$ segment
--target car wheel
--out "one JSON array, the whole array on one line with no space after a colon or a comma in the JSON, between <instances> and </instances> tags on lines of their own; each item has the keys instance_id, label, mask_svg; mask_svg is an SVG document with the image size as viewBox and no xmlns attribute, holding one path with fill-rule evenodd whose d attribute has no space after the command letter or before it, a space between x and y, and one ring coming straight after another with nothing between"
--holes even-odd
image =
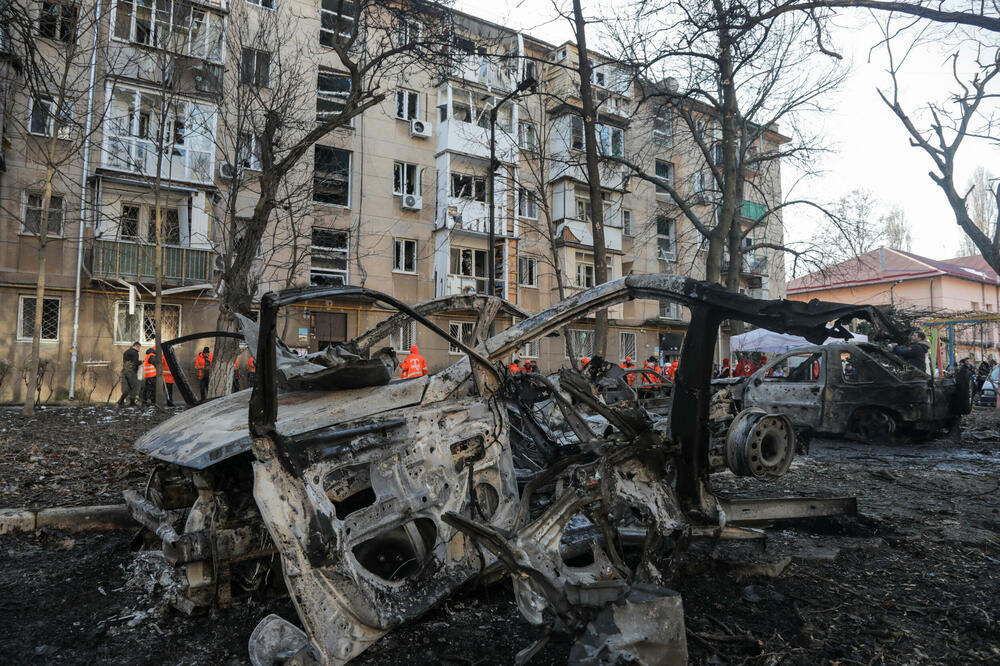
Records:
<instances>
[{"instance_id":1,"label":"car wheel","mask_svg":"<svg viewBox=\"0 0 1000 666\"><path fill-rule=\"evenodd\" d=\"M851 431L864 441L876 441L889 439L896 431L896 422L894 417L886 411L878 408L864 408L859 410L854 414Z\"/></svg>"}]
</instances>

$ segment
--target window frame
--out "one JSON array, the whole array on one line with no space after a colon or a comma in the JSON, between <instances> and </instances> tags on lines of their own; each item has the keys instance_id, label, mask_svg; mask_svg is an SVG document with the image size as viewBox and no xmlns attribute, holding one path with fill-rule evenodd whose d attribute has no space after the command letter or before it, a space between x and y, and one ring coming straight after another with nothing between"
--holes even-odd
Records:
<instances>
[{"instance_id":1,"label":"window frame","mask_svg":"<svg viewBox=\"0 0 1000 666\"><path fill-rule=\"evenodd\" d=\"M33 302L36 300L36 296L32 294L20 294L18 300L16 336L15 341L21 343L32 343L32 336L25 337L23 330L24 320L24 302L29 300ZM45 327L44 323L45 307L45 301L56 301L58 304L57 308L56 337L52 338L39 337L40 342L48 344L59 343L62 323L61 314L61 297L57 296L43 296L43 332Z\"/></svg>"},{"instance_id":2,"label":"window frame","mask_svg":"<svg viewBox=\"0 0 1000 666\"><path fill-rule=\"evenodd\" d=\"M632 219L632 209L622 208L621 212L622 228L622 232L624 236L633 237L635 236L635 232Z\"/></svg>"},{"instance_id":3,"label":"window frame","mask_svg":"<svg viewBox=\"0 0 1000 666\"><path fill-rule=\"evenodd\" d=\"M670 113L669 108L661 107L653 111L652 128L653 144L667 149L673 148L673 117Z\"/></svg>"},{"instance_id":4,"label":"window frame","mask_svg":"<svg viewBox=\"0 0 1000 666\"><path fill-rule=\"evenodd\" d=\"M519 185L517 192L517 211L519 217L532 220L538 220L538 200L533 190Z\"/></svg>"},{"instance_id":5,"label":"window frame","mask_svg":"<svg viewBox=\"0 0 1000 666\"><path fill-rule=\"evenodd\" d=\"M586 357L591 359L594 355L594 331L591 329L580 329L566 328L564 331L564 358L569 359L569 339L572 338L575 344L579 342L581 347L587 347L575 350L577 355L577 359ZM581 342L580 338L585 338Z\"/></svg>"},{"instance_id":6,"label":"window frame","mask_svg":"<svg viewBox=\"0 0 1000 666\"><path fill-rule=\"evenodd\" d=\"M330 119L324 115L338 113L342 114L346 112L346 100L351 94L352 81L349 73L336 69L320 66L317 70L316 122L324 122ZM328 89L321 88L320 84L325 76L348 81L348 88L346 92L332 91ZM320 111L321 102L334 105L340 107L331 111ZM354 127L354 116L343 127Z\"/></svg>"},{"instance_id":7,"label":"window frame","mask_svg":"<svg viewBox=\"0 0 1000 666\"><path fill-rule=\"evenodd\" d=\"M486 177L454 171L450 172L449 195L450 198L455 198L486 203L488 194ZM461 181L468 179L467 184ZM468 194L464 194L467 190Z\"/></svg>"},{"instance_id":8,"label":"window frame","mask_svg":"<svg viewBox=\"0 0 1000 666\"><path fill-rule=\"evenodd\" d=\"M347 209L351 208L352 194L352 180L353 152L345 149L320 144L316 144L314 148L314 159L312 203L315 204ZM320 150L328 150L346 154L347 156L345 193L346 192L345 202L341 203L330 201L325 201L316 198L316 190L317 172L316 165L317 155ZM337 172L329 171L328 175L337 175Z\"/></svg>"},{"instance_id":9,"label":"window frame","mask_svg":"<svg viewBox=\"0 0 1000 666\"><path fill-rule=\"evenodd\" d=\"M672 262L677 260L677 245L676 241L677 225L677 220L659 212L656 217L657 258L662 261ZM662 218L670 223L670 234L662 234L660 231L660 221ZM659 241L664 238L669 238L670 250L666 252L659 245Z\"/></svg>"},{"instance_id":10,"label":"window frame","mask_svg":"<svg viewBox=\"0 0 1000 666\"><path fill-rule=\"evenodd\" d=\"M540 340L536 339L526 343L521 347L519 357L523 359L536 359L540 358Z\"/></svg>"},{"instance_id":11,"label":"window frame","mask_svg":"<svg viewBox=\"0 0 1000 666\"><path fill-rule=\"evenodd\" d=\"M245 2L270 11L274 11L275 0L245 0ZM263 4L266 2L271 4Z\"/></svg>"},{"instance_id":12,"label":"window frame","mask_svg":"<svg viewBox=\"0 0 1000 666\"><path fill-rule=\"evenodd\" d=\"M637 346L638 342L636 333L633 331L619 331L619 351L620 361L623 362L626 356L630 356L633 362L637 362ZM626 350L625 339L631 338L632 351L629 354Z\"/></svg>"},{"instance_id":13,"label":"window frame","mask_svg":"<svg viewBox=\"0 0 1000 666\"><path fill-rule=\"evenodd\" d=\"M410 320L390 333L390 346L397 354L404 353L408 354L410 351L410 346L416 343L417 330L416 321ZM403 331L408 329L408 336L402 336ZM405 337L409 337L409 344L405 344ZM397 335L400 338L397 341ZM397 346L397 342L401 344Z\"/></svg>"},{"instance_id":14,"label":"window frame","mask_svg":"<svg viewBox=\"0 0 1000 666\"><path fill-rule=\"evenodd\" d=\"M420 166L415 163L399 161L394 161L393 165L392 196L421 196L421 187ZM412 167L413 173L411 177L408 173L409 167ZM413 185L412 191L407 191L410 185ZM397 190L397 180L400 185Z\"/></svg>"},{"instance_id":15,"label":"window frame","mask_svg":"<svg viewBox=\"0 0 1000 666\"><path fill-rule=\"evenodd\" d=\"M412 120L420 120L422 110L421 95L419 92L406 88L397 88L394 95L394 116L397 120L401 120L408 123ZM410 101L413 101L413 115L409 115ZM399 115L402 108L403 115ZM402 107L400 103L402 99Z\"/></svg>"},{"instance_id":16,"label":"window frame","mask_svg":"<svg viewBox=\"0 0 1000 666\"><path fill-rule=\"evenodd\" d=\"M261 146L261 136L251 132L240 132L240 151L237 152L237 162L239 166L249 171L254 171L258 172L262 171Z\"/></svg>"},{"instance_id":17,"label":"window frame","mask_svg":"<svg viewBox=\"0 0 1000 666\"><path fill-rule=\"evenodd\" d=\"M265 89L270 88L270 74L272 55L270 51L248 47L242 47L240 56L239 75L239 80L241 84ZM262 82L262 73L261 60L262 56L266 56L266 80ZM248 56L252 56L252 69L248 68Z\"/></svg>"},{"instance_id":18,"label":"window frame","mask_svg":"<svg viewBox=\"0 0 1000 666\"><path fill-rule=\"evenodd\" d=\"M64 43L76 43L78 36L78 30L80 14L80 5L76 2L61 0L43 0L37 3L38 10L35 33L41 38ZM50 36L42 34L42 23L46 5L57 7L59 11L54 18L54 34ZM66 20L64 9L71 8L75 11L72 17L72 35L67 38L63 36Z\"/></svg>"},{"instance_id":19,"label":"window frame","mask_svg":"<svg viewBox=\"0 0 1000 666\"><path fill-rule=\"evenodd\" d=\"M539 288L538 272L539 261L536 257L523 256L518 256L518 265L517 280L518 286L533 288ZM530 281L524 281L525 272L530 274ZM525 267L530 267L526 272Z\"/></svg>"},{"instance_id":20,"label":"window frame","mask_svg":"<svg viewBox=\"0 0 1000 666\"><path fill-rule=\"evenodd\" d=\"M526 152L533 153L538 152L538 144L537 129L534 123L521 120L519 123L518 144L520 149ZM530 142L528 139L530 136Z\"/></svg>"},{"instance_id":21,"label":"window frame","mask_svg":"<svg viewBox=\"0 0 1000 666\"><path fill-rule=\"evenodd\" d=\"M464 320L449 320L448 324L450 336L472 347L474 346L474 339L476 322ZM456 347L453 343L449 342L449 355L461 355L465 353L460 348ZM466 328L469 332L468 337L462 334ZM453 331L453 327L458 327L457 333Z\"/></svg>"},{"instance_id":22,"label":"window frame","mask_svg":"<svg viewBox=\"0 0 1000 666\"><path fill-rule=\"evenodd\" d=\"M38 97L30 96L29 101L27 130L30 135L48 138L52 137L55 130L56 110L56 101L48 96ZM73 105L71 101L63 99L63 110L58 114L60 118L60 126L56 134L57 140L72 140L72 131ZM40 133L33 129L35 109L39 107L44 108L44 131Z\"/></svg>"},{"instance_id":23,"label":"window frame","mask_svg":"<svg viewBox=\"0 0 1000 666\"><path fill-rule=\"evenodd\" d=\"M319 4L320 33L319 38L319 45L325 48L333 48L338 37L348 39L354 34L356 23L356 16L357 6L354 0L334 0L335 2L342 1L340 13L333 9L324 9L322 0ZM341 22L350 24L350 29L346 32L340 31L336 31L338 16ZM324 28L324 15L330 15L333 27L329 28ZM342 11L347 3L351 3L354 7L355 11L349 12ZM324 34L330 35L329 40L332 43L324 43ZM341 24L341 28L346 27Z\"/></svg>"},{"instance_id":24,"label":"window frame","mask_svg":"<svg viewBox=\"0 0 1000 666\"><path fill-rule=\"evenodd\" d=\"M19 222L19 235L35 237L41 237L41 203L37 206L30 206L30 197L36 196L43 200L44 193L33 190L24 189L22 193L22 201L21 214ZM65 238L66 196L61 193L51 193L50 200L49 217L53 213L52 199L60 199L59 212L59 233L49 233L49 220L46 220L46 237L58 239ZM39 230L37 234L26 226L26 218L29 210L38 210L39 216Z\"/></svg>"},{"instance_id":25,"label":"window frame","mask_svg":"<svg viewBox=\"0 0 1000 666\"><path fill-rule=\"evenodd\" d=\"M145 337L145 311L147 307L154 311L151 316L155 317L155 304L149 303L135 303L136 310L139 317L139 333L137 337L129 336L119 339L118 317L119 307L124 306L127 311L128 301L114 301L112 329L113 346L130 346L137 338L141 345L155 345L155 339L149 339ZM183 308L180 304L164 303L160 307L175 309L177 313L177 336L182 335L182 318Z\"/></svg>"},{"instance_id":26,"label":"window frame","mask_svg":"<svg viewBox=\"0 0 1000 666\"><path fill-rule=\"evenodd\" d=\"M226 60L225 43L225 15L202 4L189 3L184 0L164 0L168 8L167 42L175 32L174 21L176 14L174 7L176 2L181 2L189 7L191 22L184 29L186 36L180 55L203 59L216 65L224 65ZM167 45L163 44L158 36L159 22L157 15L157 0L146 0L149 13L147 41L142 41L137 38L137 11L140 0L114 0L111 11L111 28L109 34L111 40L168 51ZM120 8L129 5L128 14L127 36L121 36L119 21L123 17ZM194 15L197 10L201 15L200 27L201 34L196 36L194 28L197 22ZM201 39L203 48L201 52L195 52L196 37ZM213 37L217 37L217 42L214 46L207 41Z\"/></svg>"},{"instance_id":27,"label":"window frame","mask_svg":"<svg viewBox=\"0 0 1000 666\"><path fill-rule=\"evenodd\" d=\"M417 240L408 238L393 237L393 265L392 272L398 274L417 275ZM406 269L406 256L405 249L408 244L412 244L412 269ZM402 266L399 261L402 257ZM402 254L400 249L402 247Z\"/></svg>"},{"instance_id":28,"label":"window frame","mask_svg":"<svg viewBox=\"0 0 1000 666\"><path fill-rule=\"evenodd\" d=\"M654 158L654 173L658 179L664 179L671 188L675 188L675 167L672 161ZM656 196L669 196L669 191L665 188L661 187L659 183L655 183L655 192ZM659 174L660 165L665 165L669 174L665 178Z\"/></svg>"},{"instance_id":29,"label":"window frame","mask_svg":"<svg viewBox=\"0 0 1000 666\"><path fill-rule=\"evenodd\" d=\"M349 285L350 273L350 230L321 227L312 227L310 237L310 265L309 270L310 284L313 284L313 275L342 275L342 285ZM333 254L343 254L344 270L329 268L315 268L312 263L313 257L317 250L321 252L327 252ZM314 242L315 231L343 234L345 239L345 243L343 248L333 246L317 245Z\"/></svg>"}]
</instances>

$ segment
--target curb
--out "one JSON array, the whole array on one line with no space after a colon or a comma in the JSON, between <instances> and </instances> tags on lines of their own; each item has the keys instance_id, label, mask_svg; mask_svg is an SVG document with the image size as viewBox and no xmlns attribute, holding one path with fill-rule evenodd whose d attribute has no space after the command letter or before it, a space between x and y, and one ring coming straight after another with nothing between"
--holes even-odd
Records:
<instances>
[{"instance_id":1,"label":"curb","mask_svg":"<svg viewBox=\"0 0 1000 666\"><path fill-rule=\"evenodd\" d=\"M75 507L60 507L44 509L0 509L0 535L17 532L35 531L44 527L75 532L90 530L110 530L134 527L138 526L129 513L125 504L120 505L102 505Z\"/></svg>"}]
</instances>

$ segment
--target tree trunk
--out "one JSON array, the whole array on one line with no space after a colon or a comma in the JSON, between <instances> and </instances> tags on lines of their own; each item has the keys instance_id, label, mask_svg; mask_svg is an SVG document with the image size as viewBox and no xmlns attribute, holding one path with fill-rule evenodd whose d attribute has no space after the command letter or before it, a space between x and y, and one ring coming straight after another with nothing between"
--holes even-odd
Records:
<instances>
[{"instance_id":1,"label":"tree trunk","mask_svg":"<svg viewBox=\"0 0 1000 666\"><path fill-rule=\"evenodd\" d=\"M55 137L57 132L53 131L53 136L50 141L48 165L46 171L45 184L38 226L39 249L38 254L38 271L35 296L34 326L32 336L32 343L28 369L29 386L25 399L23 410L24 416L33 416L38 392L40 356L40 346L43 318L46 272L48 225L48 216L51 202L52 182L54 174L53 164Z\"/></svg>"},{"instance_id":2,"label":"tree trunk","mask_svg":"<svg viewBox=\"0 0 1000 666\"><path fill-rule=\"evenodd\" d=\"M596 115L590 78L591 74L586 38L586 26L582 11L580 0L573 0L574 21L578 47L581 102L582 103L586 165L590 196L591 222L593 239L595 284L601 284L607 281L607 257L605 245L602 192L596 138ZM606 307L595 312L594 345L594 354L603 358L607 354L608 314Z\"/></svg>"},{"instance_id":3,"label":"tree trunk","mask_svg":"<svg viewBox=\"0 0 1000 666\"><path fill-rule=\"evenodd\" d=\"M722 228L721 238L727 241L730 257L728 273L725 277L725 286L732 291L738 291L740 271L742 263L740 224L737 220L737 209L739 197L737 171L737 120L739 112L733 69L731 36L725 25L726 16L725 9L716 2L717 13L721 27L719 32L720 38L719 72L722 101L722 133L723 155L721 168L722 180L722 201L719 213L719 223ZM714 159L714 146L711 154Z\"/></svg>"}]
</instances>

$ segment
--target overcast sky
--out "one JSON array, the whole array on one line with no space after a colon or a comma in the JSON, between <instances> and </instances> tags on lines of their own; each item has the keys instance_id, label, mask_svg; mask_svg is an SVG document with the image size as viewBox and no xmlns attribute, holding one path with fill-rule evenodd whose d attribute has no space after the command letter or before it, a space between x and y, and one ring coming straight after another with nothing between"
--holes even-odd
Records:
<instances>
[{"instance_id":1,"label":"overcast sky","mask_svg":"<svg viewBox=\"0 0 1000 666\"><path fill-rule=\"evenodd\" d=\"M910 147L905 130L876 94L878 86L888 90L885 51L881 47L869 55L870 49L878 43L881 33L873 19L857 12L843 15L834 31L832 48L840 52L853 71L844 86L829 97L826 106L834 111L814 121L821 124L835 152L821 160L822 176L796 184L793 196L828 203L857 187L871 189L883 202L901 205L913 232L913 252L940 260L957 255L962 235L942 191L927 177L933 163L922 150ZM549 0L457 0L456 8L478 17L525 31L555 44L574 39L569 23L555 18ZM942 99L946 91L954 88L948 57L949 50L932 41L912 53L901 75L903 108L915 108L932 100ZM960 152L957 164L958 182L964 184L975 167L981 164L1000 176L1000 149L972 142ZM789 240L808 238L816 221L806 210L786 212L786 229ZM786 192L800 179L790 170L785 170L783 186Z\"/></svg>"}]
</instances>

